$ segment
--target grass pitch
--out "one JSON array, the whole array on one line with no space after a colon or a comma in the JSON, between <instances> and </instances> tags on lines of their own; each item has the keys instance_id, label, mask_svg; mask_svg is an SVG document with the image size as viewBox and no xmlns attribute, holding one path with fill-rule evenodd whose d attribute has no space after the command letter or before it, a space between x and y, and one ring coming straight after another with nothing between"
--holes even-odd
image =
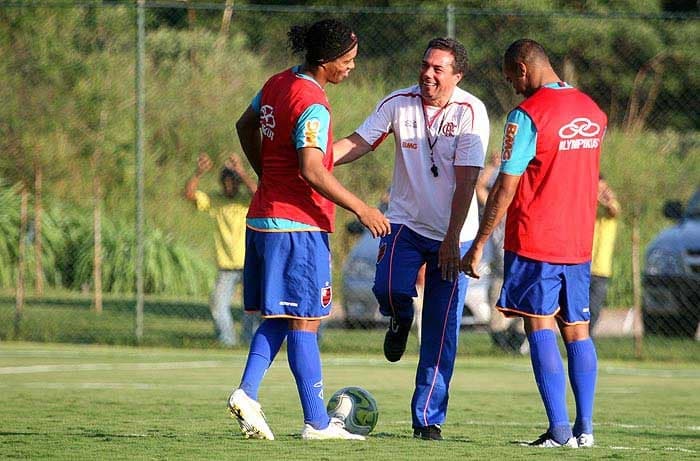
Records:
<instances>
[{"instance_id":1,"label":"grass pitch","mask_svg":"<svg viewBox=\"0 0 700 461\"><path fill-rule=\"evenodd\" d=\"M352 355L327 352L323 355L326 396L346 385L360 385L374 393L380 408L379 424L366 442L323 441L309 442L300 439L302 420L296 389L283 350L266 377L259 395L277 441L243 440L234 421L228 417L225 402L231 388L237 384L246 358L243 351L163 349L21 343L0 343L0 457L27 459L239 459L262 460L291 459L307 460L342 459L528 459L532 458L697 459L700 454L700 371L696 364L637 363L602 361L600 367L595 424L597 446L589 450L546 450L521 447L516 442L536 438L547 424L526 357L459 357L452 385L448 420L442 429L446 440L440 443L412 439L409 409L416 356L408 355L396 364L390 364L377 354Z\"/></svg>"}]
</instances>

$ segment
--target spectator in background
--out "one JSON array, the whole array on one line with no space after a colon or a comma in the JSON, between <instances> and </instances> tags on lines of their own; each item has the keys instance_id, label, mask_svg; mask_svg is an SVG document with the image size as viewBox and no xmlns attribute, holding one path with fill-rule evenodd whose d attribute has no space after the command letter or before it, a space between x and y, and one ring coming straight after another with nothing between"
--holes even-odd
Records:
<instances>
[{"instance_id":1,"label":"spectator in background","mask_svg":"<svg viewBox=\"0 0 700 461\"><path fill-rule=\"evenodd\" d=\"M186 183L184 193L186 199L194 203L198 210L208 213L216 221L216 230L214 236L217 267L217 275L215 285L210 298L210 308L214 322L215 331L220 342L227 347L238 345L238 339L231 315L231 300L235 289L241 285L245 246L245 216L247 212L247 200L240 193L239 188L243 183L252 195L258 186L245 172L237 155L233 154L227 159L220 173L221 190L208 194L198 189L200 178L214 167L210 157L204 153L199 156L195 173ZM242 339L246 343L250 343L257 319L256 315L243 315Z\"/></svg>"},{"instance_id":2,"label":"spectator in background","mask_svg":"<svg viewBox=\"0 0 700 461\"><path fill-rule=\"evenodd\" d=\"M492 247L492 257L490 263L491 275L488 293L491 312L489 322L490 335L494 346L508 352L527 353L528 347L522 317L507 317L500 314L496 307L503 281L504 259L504 244L505 220L502 220L494 229L489 243ZM482 210L485 206L488 195L498 176L501 163L501 151L494 151L491 156L489 161L480 175L475 188L477 199Z\"/></svg>"},{"instance_id":3,"label":"spectator in background","mask_svg":"<svg viewBox=\"0 0 700 461\"><path fill-rule=\"evenodd\" d=\"M595 223L592 252L590 294L590 330L592 331L597 322L606 299L610 278L612 274L612 260L618 224L618 216L621 210L615 194L601 174L598 184L598 205Z\"/></svg>"}]
</instances>

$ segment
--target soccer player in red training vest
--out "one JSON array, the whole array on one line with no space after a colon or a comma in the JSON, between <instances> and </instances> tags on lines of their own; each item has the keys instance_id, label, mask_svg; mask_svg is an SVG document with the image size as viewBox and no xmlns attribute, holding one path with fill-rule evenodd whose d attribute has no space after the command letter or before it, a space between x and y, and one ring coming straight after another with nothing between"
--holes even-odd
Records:
<instances>
[{"instance_id":1,"label":"soccer player in red training vest","mask_svg":"<svg viewBox=\"0 0 700 461\"><path fill-rule=\"evenodd\" d=\"M330 107L323 88L328 83L341 83L353 68L358 49L356 36L348 26L336 20L322 20L307 27L293 26L288 35L292 49L296 52L306 51L305 63L270 77L236 124L242 148L259 178L259 185L248 210L244 272L244 309L251 311L260 310L264 319L254 335L240 386L229 396L229 408L247 438L275 439L258 402L258 390L264 375L286 338L289 365L296 381L304 416L303 439L365 439L345 430L341 421L329 419L325 409L320 354L317 342L317 333L321 319L330 316L332 293L328 233L333 231L335 203L351 211L375 237L386 235L390 230L389 223L378 209L370 207L341 185L332 174L334 162Z\"/></svg>"},{"instance_id":2,"label":"soccer player in red training vest","mask_svg":"<svg viewBox=\"0 0 700 461\"><path fill-rule=\"evenodd\" d=\"M506 212L504 284L496 307L505 315L524 317L529 343L533 370L549 421L548 431L529 445L541 447L593 447L592 415L597 371L597 358L594 345L589 335L589 293L591 252L596 206L601 146L608 118L588 96L560 80L552 67L542 46L533 40L521 39L510 45L504 56L504 74L517 93L526 99L508 115L505 128L500 173L488 198L478 233L470 249L461 261L461 268L469 276L478 277L476 269L489 236ZM555 332L558 327L566 344L569 377L576 401L576 421L571 430L566 403L566 378Z\"/></svg>"}]
</instances>

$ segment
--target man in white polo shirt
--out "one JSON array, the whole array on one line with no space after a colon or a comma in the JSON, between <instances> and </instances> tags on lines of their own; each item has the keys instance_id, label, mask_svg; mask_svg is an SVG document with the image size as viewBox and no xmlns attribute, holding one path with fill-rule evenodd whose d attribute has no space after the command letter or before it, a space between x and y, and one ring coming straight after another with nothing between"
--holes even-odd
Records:
<instances>
[{"instance_id":1,"label":"man in white polo shirt","mask_svg":"<svg viewBox=\"0 0 700 461\"><path fill-rule=\"evenodd\" d=\"M354 133L334 144L335 165L349 163L374 149L390 134L394 135L396 155L387 217L391 224L391 234L381 238L373 291L379 303L381 314L392 317L384 342L384 354L389 361L396 362L403 356L414 313L412 299L416 294L416 277L421 266L426 262L425 290L422 314L422 337L415 389L411 404L414 437L429 440L442 440L441 427L446 417L449 385L454 367L459 331L468 280L459 270L460 259L469 247L478 229L478 213L474 187L484 161L489 135L489 122L484 104L473 95L457 87L468 67L467 52L462 44L452 38L437 38L430 41L423 56L418 84L392 93L379 102L375 110Z\"/></svg>"}]
</instances>

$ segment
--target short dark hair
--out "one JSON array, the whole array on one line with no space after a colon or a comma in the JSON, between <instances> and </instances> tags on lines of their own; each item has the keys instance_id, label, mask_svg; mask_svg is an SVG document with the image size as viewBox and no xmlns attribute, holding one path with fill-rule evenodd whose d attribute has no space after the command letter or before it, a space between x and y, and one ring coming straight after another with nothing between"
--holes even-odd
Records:
<instances>
[{"instance_id":1,"label":"short dark hair","mask_svg":"<svg viewBox=\"0 0 700 461\"><path fill-rule=\"evenodd\" d=\"M241 181L241 177L234 171L228 168L224 167L221 171L220 176L219 178L222 183L227 179L231 179L235 182L239 182Z\"/></svg>"},{"instance_id":2,"label":"short dark hair","mask_svg":"<svg viewBox=\"0 0 700 461\"><path fill-rule=\"evenodd\" d=\"M290 47L295 54L306 50L306 63L315 66L332 61L350 51L358 42L357 37L350 27L341 21L333 19L325 19L309 25L296 25L291 27L287 35Z\"/></svg>"},{"instance_id":3,"label":"short dark hair","mask_svg":"<svg viewBox=\"0 0 700 461\"><path fill-rule=\"evenodd\" d=\"M513 66L520 62L528 64L535 62L549 62L548 57L542 45L534 40L525 38L513 42L507 49L504 55L504 65L509 66Z\"/></svg>"},{"instance_id":4,"label":"short dark hair","mask_svg":"<svg viewBox=\"0 0 700 461\"><path fill-rule=\"evenodd\" d=\"M439 49L449 51L453 54L454 60L454 64L453 66L456 73L466 74L469 66L467 50L462 43L455 39L446 37L440 37L430 40L423 54L427 53L429 49Z\"/></svg>"}]
</instances>

